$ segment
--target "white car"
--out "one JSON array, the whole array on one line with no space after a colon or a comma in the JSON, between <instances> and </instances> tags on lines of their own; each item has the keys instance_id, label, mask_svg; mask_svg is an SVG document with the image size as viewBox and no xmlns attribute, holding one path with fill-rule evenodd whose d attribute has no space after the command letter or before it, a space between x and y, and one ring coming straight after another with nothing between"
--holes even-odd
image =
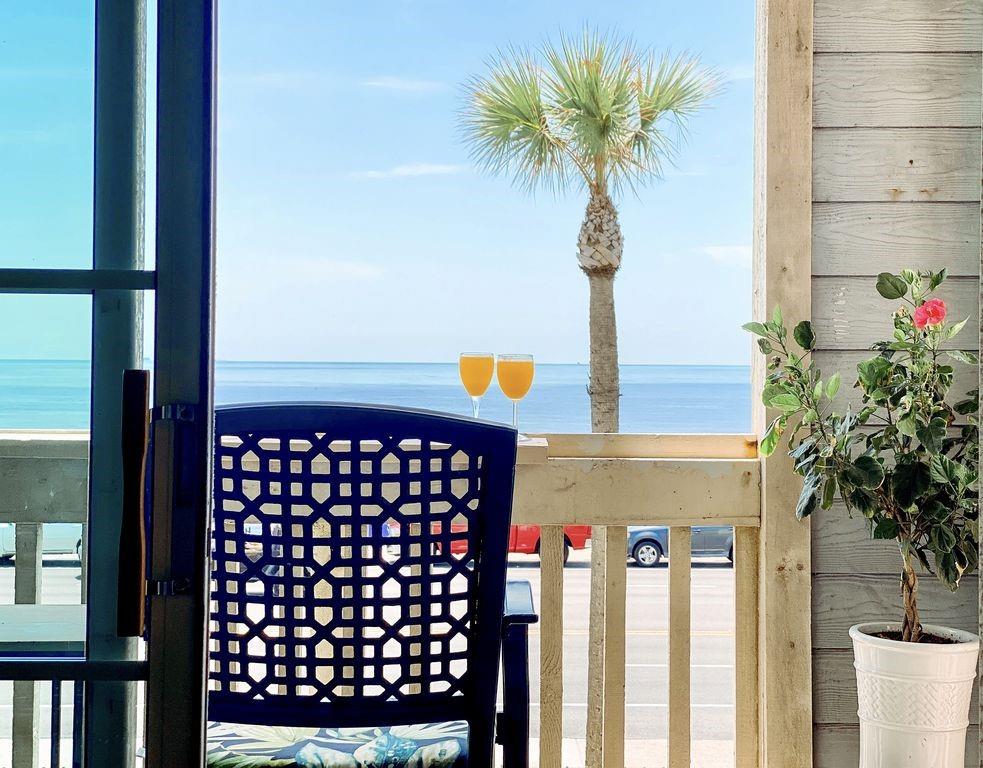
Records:
<instances>
[{"instance_id":1,"label":"white car","mask_svg":"<svg viewBox=\"0 0 983 768\"><path fill-rule=\"evenodd\" d=\"M42 549L43 555L51 555L74 554L80 558L81 548L82 525L75 523L45 523L42 528ZM16 527L14 523L0 523L0 562L7 561L15 555L15 535Z\"/></svg>"}]
</instances>

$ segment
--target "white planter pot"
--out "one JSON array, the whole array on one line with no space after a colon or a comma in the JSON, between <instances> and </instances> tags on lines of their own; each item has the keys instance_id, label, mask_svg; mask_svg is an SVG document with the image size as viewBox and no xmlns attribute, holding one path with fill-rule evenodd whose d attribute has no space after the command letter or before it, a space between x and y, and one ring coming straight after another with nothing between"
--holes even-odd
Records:
<instances>
[{"instance_id":1,"label":"white planter pot","mask_svg":"<svg viewBox=\"0 0 983 768\"><path fill-rule=\"evenodd\" d=\"M858 690L860 729L860 768L963 768L970 699L977 666L980 638L967 632L925 625L923 631L954 640L951 644L914 644L874 637L874 633L899 630L898 624L868 623L852 626L850 633L854 648Z\"/></svg>"}]
</instances>

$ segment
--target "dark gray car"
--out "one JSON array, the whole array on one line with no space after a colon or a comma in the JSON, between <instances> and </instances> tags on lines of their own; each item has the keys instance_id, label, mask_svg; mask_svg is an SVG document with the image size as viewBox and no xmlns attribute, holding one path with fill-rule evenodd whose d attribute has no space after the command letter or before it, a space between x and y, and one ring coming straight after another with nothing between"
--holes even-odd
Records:
<instances>
[{"instance_id":1,"label":"dark gray car","mask_svg":"<svg viewBox=\"0 0 983 768\"><path fill-rule=\"evenodd\" d=\"M629 526L627 554L639 567L653 567L659 564L663 557L669 556L668 535L668 526ZM722 526L698 526L692 528L691 556L704 557L726 557L733 562L733 528Z\"/></svg>"}]
</instances>

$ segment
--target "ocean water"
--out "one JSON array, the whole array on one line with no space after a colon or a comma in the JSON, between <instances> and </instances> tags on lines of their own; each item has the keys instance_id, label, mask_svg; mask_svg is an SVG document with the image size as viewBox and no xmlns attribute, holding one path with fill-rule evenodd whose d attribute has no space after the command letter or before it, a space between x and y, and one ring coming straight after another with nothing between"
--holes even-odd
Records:
<instances>
[{"instance_id":1,"label":"ocean water","mask_svg":"<svg viewBox=\"0 0 983 768\"><path fill-rule=\"evenodd\" d=\"M470 415L470 402L459 381L456 363L304 363L219 361L216 365L216 404L274 401L346 401L410 406ZM742 433L750 431L750 371L745 366L689 366L625 365L621 372L621 426L623 432L695 433L704 432ZM89 363L82 361L42 361L0 360L0 429L84 429L89 421ZM531 392L519 405L520 428L529 432L590 432L586 365L539 364ZM481 406L481 417L510 423L512 406L493 383Z\"/></svg>"}]
</instances>

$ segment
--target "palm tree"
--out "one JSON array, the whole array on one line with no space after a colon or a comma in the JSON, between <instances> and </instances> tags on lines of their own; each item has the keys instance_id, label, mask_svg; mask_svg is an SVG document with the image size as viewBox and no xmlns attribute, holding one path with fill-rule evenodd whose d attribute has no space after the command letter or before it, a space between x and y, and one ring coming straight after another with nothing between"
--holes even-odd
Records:
<instances>
[{"instance_id":1,"label":"palm tree","mask_svg":"<svg viewBox=\"0 0 983 768\"><path fill-rule=\"evenodd\" d=\"M612 41L587 28L580 38L561 37L559 48L547 43L535 54L511 48L491 64L489 73L467 83L468 101L462 120L466 139L476 163L493 174L510 174L517 185L530 191L543 186L558 192L574 187L587 189L589 198L578 241L578 262L589 281L590 372L589 387L593 432L619 431L619 379L614 280L622 261L623 239L613 196L662 177L663 166L675 158L689 119L717 90L720 78L689 55L661 56L637 49L630 40Z\"/></svg>"}]
</instances>

